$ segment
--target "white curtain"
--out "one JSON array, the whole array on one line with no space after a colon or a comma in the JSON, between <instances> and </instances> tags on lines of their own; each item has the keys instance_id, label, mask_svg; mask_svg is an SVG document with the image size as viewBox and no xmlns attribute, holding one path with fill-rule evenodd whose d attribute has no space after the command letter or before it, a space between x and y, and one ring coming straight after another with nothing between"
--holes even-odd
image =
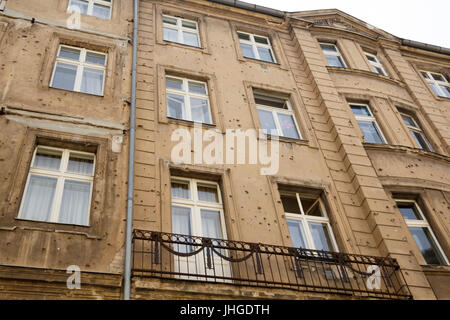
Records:
<instances>
[{"instance_id":1,"label":"white curtain","mask_svg":"<svg viewBox=\"0 0 450 320\"><path fill-rule=\"evenodd\" d=\"M82 159L74 157L71 156L69 160L67 171L73 173L88 175L92 175L93 173L93 160L91 159Z\"/></svg>"},{"instance_id":2,"label":"white curtain","mask_svg":"<svg viewBox=\"0 0 450 320\"><path fill-rule=\"evenodd\" d=\"M38 150L36 154L33 166L34 168L45 169L55 170L59 170L60 166L61 158L61 153L57 154L46 154L45 151Z\"/></svg>"},{"instance_id":3,"label":"white curtain","mask_svg":"<svg viewBox=\"0 0 450 320\"><path fill-rule=\"evenodd\" d=\"M50 221L51 210L56 187L57 182L57 178L43 177L44 176L31 175L29 181L24 204L21 215L21 218L29 220L42 221Z\"/></svg>"},{"instance_id":4,"label":"white curtain","mask_svg":"<svg viewBox=\"0 0 450 320\"><path fill-rule=\"evenodd\" d=\"M203 186L198 185L198 196L200 201L211 202L216 203L218 202L217 193L217 188L213 187Z\"/></svg>"},{"instance_id":5,"label":"white curtain","mask_svg":"<svg viewBox=\"0 0 450 320\"><path fill-rule=\"evenodd\" d=\"M77 70L77 66L69 64L58 62L56 68L52 84L52 87L67 90L73 91L74 89Z\"/></svg>"},{"instance_id":6,"label":"white curtain","mask_svg":"<svg viewBox=\"0 0 450 320\"><path fill-rule=\"evenodd\" d=\"M182 199L189 199L190 197L189 192L189 188L188 184L182 183L172 182L171 187L172 192L172 196L173 198Z\"/></svg>"},{"instance_id":7,"label":"white curtain","mask_svg":"<svg viewBox=\"0 0 450 320\"><path fill-rule=\"evenodd\" d=\"M218 211L208 210L202 209L201 211L202 223L202 236L204 237L211 238L222 239L222 232L220 218L220 212Z\"/></svg>"},{"instance_id":8,"label":"white curtain","mask_svg":"<svg viewBox=\"0 0 450 320\"><path fill-rule=\"evenodd\" d=\"M66 180L64 186L63 196L60 211L59 218L58 222L63 223L78 225L87 225L88 223L89 204L91 187L91 182L82 182L78 181Z\"/></svg>"},{"instance_id":9,"label":"white curtain","mask_svg":"<svg viewBox=\"0 0 450 320\"><path fill-rule=\"evenodd\" d=\"M186 235L192 235L191 229L192 231L191 224L191 209L186 207L172 206L172 215L173 233L177 234ZM191 247L184 245L179 245L175 245L175 251L186 253L193 250Z\"/></svg>"},{"instance_id":10,"label":"white curtain","mask_svg":"<svg viewBox=\"0 0 450 320\"><path fill-rule=\"evenodd\" d=\"M102 95L103 93L103 83L104 71L85 67L83 73L81 89L82 92L97 95Z\"/></svg>"}]
</instances>

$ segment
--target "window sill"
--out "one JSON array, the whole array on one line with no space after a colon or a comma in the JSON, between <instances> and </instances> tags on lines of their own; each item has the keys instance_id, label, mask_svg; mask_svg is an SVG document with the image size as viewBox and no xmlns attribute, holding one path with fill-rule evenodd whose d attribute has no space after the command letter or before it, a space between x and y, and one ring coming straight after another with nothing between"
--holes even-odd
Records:
<instances>
[{"instance_id":1,"label":"window sill","mask_svg":"<svg viewBox=\"0 0 450 320\"><path fill-rule=\"evenodd\" d=\"M447 275L449 275L450 273L450 266L440 265L421 265L422 269L425 273L443 273Z\"/></svg>"},{"instance_id":2,"label":"window sill","mask_svg":"<svg viewBox=\"0 0 450 320\"><path fill-rule=\"evenodd\" d=\"M80 94L93 97L102 98L102 99L104 98L104 94L100 95L85 93L86 92L81 92L70 90L69 90L58 88L53 87L49 86L48 88L54 90L56 90L69 93Z\"/></svg>"},{"instance_id":3,"label":"window sill","mask_svg":"<svg viewBox=\"0 0 450 320\"><path fill-rule=\"evenodd\" d=\"M290 144L294 143L300 145L304 145L308 146L309 144L309 140L306 140L291 138L279 136L265 135L265 136L267 139L268 140L278 139L280 143L290 143Z\"/></svg>"},{"instance_id":4,"label":"window sill","mask_svg":"<svg viewBox=\"0 0 450 320\"><path fill-rule=\"evenodd\" d=\"M392 152L392 151L402 153L412 153L429 157L446 161L446 162L450 161L450 157L446 155L434 152L426 151L422 149L414 148L407 146L397 145L381 144L377 144L363 143L363 145L366 149L373 150L389 151Z\"/></svg>"},{"instance_id":5,"label":"window sill","mask_svg":"<svg viewBox=\"0 0 450 320\"><path fill-rule=\"evenodd\" d=\"M371 71L362 70L358 69L354 69L346 67L337 67L327 66L327 69L332 72L341 72L346 73L363 75L369 77L377 79L382 81L386 81L397 85L404 88L406 87L406 84L398 80L396 80L388 76L381 75Z\"/></svg>"},{"instance_id":6,"label":"window sill","mask_svg":"<svg viewBox=\"0 0 450 320\"><path fill-rule=\"evenodd\" d=\"M192 127L199 125L203 128L214 128L218 127L214 124L201 123L187 120L179 119L175 118L167 117L169 125L170 124L175 124L187 126Z\"/></svg>"},{"instance_id":7,"label":"window sill","mask_svg":"<svg viewBox=\"0 0 450 320\"><path fill-rule=\"evenodd\" d=\"M48 225L52 225L56 226L58 225L63 226L67 226L81 228L89 228L92 226L88 225L81 225L65 223L57 222L44 221L36 220L32 220L19 218L15 218L16 221L23 221L33 223L38 223Z\"/></svg>"},{"instance_id":8,"label":"window sill","mask_svg":"<svg viewBox=\"0 0 450 320\"><path fill-rule=\"evenodd\" d=\"M248 58L241 56L239 57L239 61L244 62L248 62L255 63L259 64L264 67L268 66L269 67L273 67L288 71L288 69L286 68L281 64L276 62L272 62L261 60L256 59L252 58Z\"/></svg>"},{"instance_id":9,"label":"window sill","mask_svg":"<svg viewBox=\"0 0 450 320\"><path fill-rule=\"evenodd\" d=\"M162 41L158 41L158 44L165 45L167 46L168 45L180 48L187 49L199 52L206 54L210 54L206 47L198 47L176 42L164 40Z\"/></svg>"}]
</instances>

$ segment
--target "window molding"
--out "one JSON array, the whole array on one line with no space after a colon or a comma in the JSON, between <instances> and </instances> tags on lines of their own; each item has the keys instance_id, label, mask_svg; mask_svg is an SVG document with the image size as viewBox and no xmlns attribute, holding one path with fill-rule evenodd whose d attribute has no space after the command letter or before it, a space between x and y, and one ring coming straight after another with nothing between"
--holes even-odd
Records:
<instances>
[{"instance_id":1,"label":"window molding","mask_svg":"<svg viewBox=\"0 0 450 320\"><path fill-rule=\"evenodd\" d=\"M450 99L450 83L447 78L445 74L437 72L430 71L426 71L420 68L419 72L421 76L433 93L435 97L447 99ZM442 79L437 81L436 77L440 77ZM443 87L447 88L447 92L442 88Z\"/></svg>"},{"instance_id":2,"label":"window molding","mask_svg":"<svg viewBox=\"0 0 450 320\"><path fill-rule=\"evenodd\" d=\"M166 86L166 77L185 78L194 81L203 82L207 84L207 89L209 101L210 114L212 122L212 124L202 124L203 127L216 128L223 132L224 132L223 117L220 116L220 110L219 103L221 96L217 88L217 80L215 75L196 71L178 68L171 66L158 65L156 69L157 75L157 90L158 122L166 124L179 124L187 126L194 126L194 122L182 119L168 118L167 113Z\"/></svg>"},{"instance_id":3,"label":"window molding","mask_svg":"<svg viewBox=\"0 0 450 320\"><path fill-rule=\"evenodd\" d=\"M197 21L183 18L169 15L163 13L163 41L175 43L193 47L198 48L202 47L199 30L199 26ZM188 44L187 45L184 32L188 32L197 35L197 45ZM164 29L175 30L177 33L177 41L172 41L165 38L164 33ZM195 29L186 27L182 24L185 22L195 25ZM175 20L175 25L168 23L169 20Z\"/></svg>"},{"instance_id":4,"label":"window molding","mask_svg":"<svg viewBox=\"0 0 450 320\"><path fill-rule=\"evenodd\" d=\"M388 77L389 76L383 64L378 57L378 56L379 55L370 53L364 50L364 54L366 58L367 61L372 69L371 71L372 71L380 75Z\"/></svg>"},{"instance_id":5,"label":"window molding","mask_svg":"<svg viewBox=\"0 0 450 320\"><path fill-rule=\"evenodd\" d=\"M237 30L241 51L243 58L248 59L254 59L260 61L277 64L277 60L269 37L257 34L249 33ZM272 60L273 61L263 60L258 49L258 48L268 49ZM246 57L242 51L242 45L246 45L251 47L252 51L253 57ZM258 38L267 41L267 43L258 43L255 38ZM243 37L248 37L249 40L241 38Z\"/></svg>"},{"instance_id":6,"label":"window molding","mask_svg":"<svg viewBox=\"0 0 450 320\"><path fill-rule=\"evenodd\" d=\"M154 6L154 14L155 20L154 24L155 32L155 42L160 45L167 46L172 46L177 47L181 49L185 49L194 51L209 55L211 54L210 49L208 38L208 34L207 30L208 26L207 20L205 15L190 11L172 7L164 5L156 4ZM197 47L188 45L182 43L166 41L164 40L163 29L163 15L171 16L179 18L193 21L197 23L199 41L201 46Z\"/></svg>"},{"instance_id":7,"label":"window molding","mask_svg":"<svg viewBox=\"0 0 450 320\"><path fill-rule=\"evenodd\" d=\"M397 208L400 203L413 205L412 206L417 210L413 210L419 215L421 219L413 220L407 219L402 215L403 220L407 227L410 234L410 238L412 238L411 245L413 242L416 247L414 251L420 254L418 257L420 264L430 266L426 261L410 231L410 227L423 228L427 229L431 236L431 240L435 245L437 250L437 254L440 255L440 260L441 258L444 266L450 266L449 260L446 254L438 240L421 206L416 199L409 197L395 197L394 201L396 202Z\"/></svg>"},{"instance_id":8,"label":"window molding","mask_svg":"<svg viewBox=\"0 0 450 320\"><path fill-rule=\"evenodd\" d=\"M363 103L352 102L348 102L349 107L354 119L355 119L357 124L358 124L358 128L362 134L362 138L364 143L375 144L388 144L388 142L379 124L378 123L376 116L375 116L371 107L369 104ZM370 142L366 140L364 132L359 123L359 121L369 122L374 123L375 127L376 130L381 140L381 143L374 142ZM369 111L369 115L356 115L352 109L351 106L359 107L363 107L367 109Z\"/></svg>"},{"instance_id":9,"label":"window molding","mask_svg":"<svg viewBox=\"0 0 450 320\"><path fill-rule=\"evenodd\" d=\"M318 40L318 43L324 58L325 58L326 64L327 66L346 69L349 68L349 67L345 59L337 42L326 41L322 40ZM330 64L327 55L338 58L342 65L343 66L334 66ZM324 46L328 46L333 47L336 49L335 51L331 50L326 50L325 51Z\"/></svg>"},{"instance_id":10,"label":"window molding","mask_svg":"<svg viewBox=\"0 0 450 320\"><path fill-rule=\"evenodd\" d=\"M104 215L104 210L107 186L105 179L105 175L107 171L108 157L107 151L110 143L108 139L39 129L28 129L23 139L22 147L17 152L17 158L16 165L12 170L11 178L8 182L8 194L0 195L0 200L2 204L1 210L6 214L2 220L1 226L12 230L16 228L37 228L42 231L55 232L55 227L62 232L87 234L85 235L89 238L101 239L105 236L102 235ZM75 225L61 224L55 224L44 222L37 222L17 219L22 199L24 195L27 180L35 149L38 144L46 145L57 148L67 148L82 152L95 153L96 157L96 164L93 179L90 218L90 224L88 227Z\"/></svg>"}]
</instances>

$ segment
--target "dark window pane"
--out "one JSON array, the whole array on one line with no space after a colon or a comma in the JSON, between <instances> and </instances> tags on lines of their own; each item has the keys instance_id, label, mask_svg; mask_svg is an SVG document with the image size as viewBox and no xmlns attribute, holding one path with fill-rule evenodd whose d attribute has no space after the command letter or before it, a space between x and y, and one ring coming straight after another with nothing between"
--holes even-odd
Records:
<instances>
[{"instance_id":1,"label":"dark window pane","mask_svg":"<svg viewBox=\"0 0 450 320\"><path fill-rule=\"evenodd\" d=\"M359 116L371 116L371 114L368 108L369 107L357 105L350 105L351 108L354 114L354 115Z\"/></svg>"},{"instance_id":2,"label":"dark window pane","mask_svg":"<svg viewBox=\"0 0 450 320\"><path fill-rule=\"evenodd\" d=\"M297 214L301 214L300 208L297 200L296 196L283 195L282 194L281 199L283 206L285 212L288 213Z\"/></svg>"},{"instance_id":3,"label":"dark window pane","mask_svg":"<svg viewBox=\"0 0 450 320\"><path fill-rule=\"evenodd\" d=\"M445 262L439 251L439 250L428 228L416 227L410 227L410 230L416 243L424 258L428 265L445 265Z\"/></svg>"},{"instance_id":4,"label":"dark window pane","mask_svg":"<svg viewBox=\"0 0 450 320\"><path fill-rule=\"evenodd\" d=\"M403 203L399 202L401 203L397 203L397 206L404 218L404 219L409 220L423 220L416 207L414 203Z\"/></svg>"},{"instance_id":5,"label":"dark window pane","mask_svg":"<svg viewBox=\"0 0 450 320\"><path fill-rule=\"evenodd\" d=\"M364 140L369 143L379 144L383 144L384 142L379 132L377 127L373 121L364 121L358 120L358 123L364 135Z\"/></svg>"}]
</instances>

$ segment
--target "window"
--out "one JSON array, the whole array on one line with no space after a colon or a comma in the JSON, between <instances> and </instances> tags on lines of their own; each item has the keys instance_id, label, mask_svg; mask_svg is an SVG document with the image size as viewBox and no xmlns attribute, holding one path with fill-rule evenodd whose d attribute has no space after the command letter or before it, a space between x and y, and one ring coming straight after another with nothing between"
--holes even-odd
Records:
<instances>
[{"instance_id":1,"label":"window","mask_svg":"<svg viewBox=\"0 0 450 320\"><path fill-rule=\"evenodd\" d=\"M70 0L68 10L68 12L72 12L76 11L81 13L81 14L94 16L100 18L106 19L110 19L111 13L112 4L112 0Z\"/></svg>"},{"instance_id":2,"label":"window","mask_svg":"<svg viewBox=\"0 0 450 320\"><path fill-rule=\"evenodd\" d=\"M300 132L291 106L288 99L266 96L255 92L254 96L258 114L259 116L261 126L265 134L297 139L301 139Z\"/></svg>"},{"instance_id":3,"label":"window","mask_svg":"<svg viewBox=\"0 0 450 320\"><path fill-rule=\"evenodd\" d=\"M449 262L437 240L419 205L415 201L407 200L397 200L397 206L403 217L423 257L428 265L449 265Z\"/></svg>"},{"instance_id":4,"label":"window","mask_svg":"<svg viewBox=\"0 0 450 320\"><path fill-rule=\"evenodd\" d=\"M365 142L377 144L386 144L386 140L383 135L368 105L351 104L350 106L353 113L354 114L360 128L364 135Z\"/></svg>"},{"instance_id":5,"label":"window","mask_svg":"<svg viewBox=\"0 0 450 320\"><path fill-rule=\"evenodd\" d=\"M407 114L401 113L401 116L405 124L409 130L411 134L419 148L424 150L433 152L434 151L431 145L427 139L425 135L415 119Z\"/></svg>"},{"instance_id":6,"label":"window","mask_svg":"<svg viewBox=\"0 0 450 320\"><path fill-rule=\"evenodd\" d=\"M444 75L438 73L434 73L425 71L421 71L421 72L423 76L426 80L429 85L437 96L442 97L450 98L450 83L449 83Z\"/></svg>"},{"instance_id":7,"label":"window","mask_svg":"<svg viewBox=\"0 0 450 320\"><path fill-rule=\"evenodd\" d=\"M245 58L248 58L260 60L268 62L276 63L276 61L270 41L268 37L261 36L242 32L238 32L238 36L240 43L242 54Z\"/></svg>"},{"instance_id":8,"label":"window","mask_svg":"<svg viewBox=\"0 0 450 320\"><path fill-rule=\"evenodd\" d=\"M95 154L43 146L38 146L35 150L31 165L19 214L19 219L47 222L87 226L89 223L89 215L95 164Z\"/></svg>"},{"instance_id":9,"label":"window","mask_svg":"<svg viewBox=\"0 0 450 320\"><path fill-rule=\"evenodd\" d=\"M329 66L336 67L346 68L347 67L344 60L341 55L336 45L327 43L320 43L320 46L328 62Z\"/></svg>"},{"instance_id":10,"label":"window","mask_svg":"<svg viewBox=\"0 0 450 320\"><path fill-rule=\"evenodd\" d=\"M55 65L51 82L51 87L61 89L101 96L103 95L104 84L106 65L106 55L102 53L92 51L80 48L62 45L59 49L58 55L56 59Z\"/></svg>"},{"instance_id":11,"label":"window","mask_svg":"<svg viewBox=\"0 0 450 320\"><path fill-rule=\"evenodd\" d=\"M226 239L226 235L223 205L219 185L213 182L173 177L171 183L172 211L172 225L173 233L182 235L206 237L216 239ZM187 252L193 249L185 245L180 245L176 249L180 252Z\"/></svg>"},{"instance_id":12,"label":"window","mask_svg":"<svg viewBox=\"0 0 450 320\"><path fill-rule=\"evenodd\" d=\"M208 124L212 124L211 114L209 101L207 83L181 78L171 76L167 76L166 81L167 117Z\"/></svg>"},{"instance_id":13,"label":"window","mask_svg":"<svg viewBox=\"0 0 450 320\"><path fill-rule=\"evenodd\" d=\"M319 250L337 252L337 246L332 231L328 216L321 198L303 195L296 193L281 193L281 200L285 212L292 243L295 248L302 248L314 250Z\"/></svg>"},{"instance_id":14,"label":"window","mask_svg":"<svg viewBox=\"0 0 450 320\"><path fill-rule=\"evenodd\" d=\"M365 52L365 54L375 73L385 76L387 76L387 74L382 64L379 60L377 56L369 53Z\"/></svg>"},{"instance_id":15,"label":"window","mask_svg":"<svg viewBox=\"0 0 450 320\"><path fill-rule=\"evenodd\" d=\"M179 43L190 46L196 47L200 47L200 39L199 35L198 22L166 15L163 15L163 39L166 41Z\"/></svg>"}]
</instances>

